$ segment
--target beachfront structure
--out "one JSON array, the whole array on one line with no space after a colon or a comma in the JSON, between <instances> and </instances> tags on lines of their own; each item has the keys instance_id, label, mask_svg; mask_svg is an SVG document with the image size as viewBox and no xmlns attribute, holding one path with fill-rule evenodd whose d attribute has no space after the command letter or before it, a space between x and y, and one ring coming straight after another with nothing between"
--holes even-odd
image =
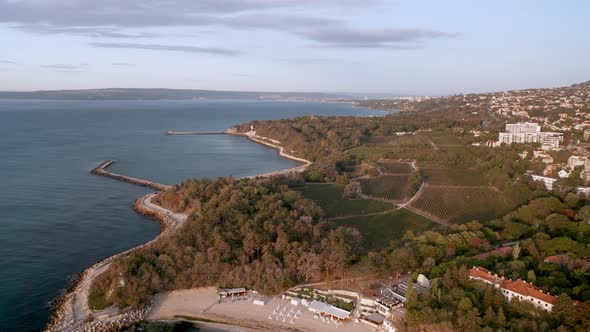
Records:
<instances>
[{"instance_id":1,"label":"beachfront structure","mask_svg":"<svg viewBox=\"0 0 590 332\"><path fill-rule=\"evenodd\" d=\"M553 190L553 187L554 183L559 179L552 178L550 177L533 174L531 176L533 180L534 181L538 181L543 182L544 185L547 190Z\"/></svg>"},{"instance_id":2,"label":"beachfront structure","mask_svg":"<svg viewBox=\"0 0 590 332\"><path fill-rule=\"evenodd\" d=\"M315 300L314 300L308 305L308 310L312 312L331 319L344 320L349 319L351 313L343 309L338 308L329 304Z\"/></svg>"},{"instance_id":3,"label":"beachfront structure","mask_svg":"<svg viewBox=\"0 0 590 332\"><path fill-rule=\"evenodd\" d=\"M231 298L242 297L247 295L247 291L246 289L242 287L243 288L222 288L218 289L218 295L220 299L225 298Z\"/></svg>"},{"instance_id":4,"label":"beachfront structure","mask_svg":"<svg viewBox=\"0 0 590 332\"><path fill-rule=\"evenodd\" d=\"M523 122L525 123L506 124L506 132L499 133L499 143L511 144L514 143L520 144L531 143L540 143L544 150L548 150L559 149L560 143L563 142L563 134L555 132L541 132L541 125L534 123Z\"/></svg>"},{"instance_id":5,"label":"beachfront structure","mask_svg":"<svg viewBox=\"0 0 590 332\"><path fill-rule=\"evenodd\" d=\"M475 266L469 270L469 279L476 280L492 285L496 288L501 290L502 294L506 299L508 301L515 299L528 302L532 304L537 308L547 311L551 311L556 301L556 297L544 292L532 284L522 280L513 280L498 276L497 274L493 274L485 268Z\"/></svg>"}]
</instances>

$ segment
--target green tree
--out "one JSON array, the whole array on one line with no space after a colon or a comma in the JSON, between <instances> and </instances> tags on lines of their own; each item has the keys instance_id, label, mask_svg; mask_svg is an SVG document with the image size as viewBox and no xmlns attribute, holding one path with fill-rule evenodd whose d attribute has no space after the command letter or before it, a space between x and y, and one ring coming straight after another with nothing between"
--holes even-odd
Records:
<instances>
[{"instance_id":1,"label":"green tree","mask_svg":"<svg viewBox=\"0 0 590 332\"><path fill-rule=\"evenodd\" d=\"M416 307L418 303L418 296L417 292L414 288L413 285L414 283L412 279L413 278L409 278L408 283L408 288L406 294L406 299L404 303L404 306L409 310L410 310Z\"/></svg>"},{"instance_id":2,"label":"green tree","mask_svg":"<svg viewBox=\"0 0 590 332\"><path fill-rule=\"evenodd\" d=\"M529 270L527 274L527 280L532 283L534 283L536 280L536 275L534 270Z\"/></svg>"},{"instance_id":3,"label":"green tree","mask_svg":"<svg viewBox=\"0 0 590 332\"><path fill-rule=\"evenodd\" d=\"M496 319L496 326L500 328L505 328L506 326L506 317L504 313L504 311L502 307L501 306L498 310L497 316Z\"/></svg>"},{"instance_id":4,"label":"green tree","mask_svg":"<svg viewBox=\"0 0 590 332\"><path fill-rule=\"evenodd\" d=\"M552 313L556 319L564 325L568 327L573 327L575 324L576 316L576 312L574 308L572 299L566 293L562 293L562 294L558 296L552 310Z\"/></svg>"},{"instance_id":5,"label":"green tree","mask_svg":"<svg viewBox=\"0 0 590 332\"><path fill-rule=\"evenodd\" d=\"M473 308L473 304L471 300L467 297L465 297L461 299L458 304L458 309L464 312L466 312Z\"/></svg>"},{"instance_id":6,"label":"green tree","mask_svg":"<svg viewBox=\"0 0 590 332\"><path fill-rule=\"evenodd\" d=\"M496 315L493 308L490 305L486 310L483 319L483 323L488 326L494 326L496 323Z\"/></svg>"}]
</instances>

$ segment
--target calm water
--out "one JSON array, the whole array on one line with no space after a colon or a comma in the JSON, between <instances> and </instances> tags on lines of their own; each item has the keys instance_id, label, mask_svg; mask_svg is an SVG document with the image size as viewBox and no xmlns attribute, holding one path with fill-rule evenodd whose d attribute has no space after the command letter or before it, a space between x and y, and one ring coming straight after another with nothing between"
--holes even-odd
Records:
<instances>
[{"instance_id":1,"label":"calm water","mask_svg":"<svg viewBox=\"0 0 590 332\"><path fill-rule=\"evenodd\" d=\"M111 167L113 171L166 183L175 183L190 177L244 176L291 167L295 163L278 157L275 151L236 137L222 136L164 136L166 130L222 131L231 125L255 119L275 119L309 114L326 115L381 115L381 112L358 109L346 104L292 103L245 101L112 101L18 101L0 100L0 256L0 331L37 331L43 328L49 314L48 304L68 283L70 277L100 259L147 241L159 232L159 224L135 214L131 206L135 198L149 191L142 188L89 174L90 170L105 159L116 159L121 162Z\"/></svg>"}]
</instances>

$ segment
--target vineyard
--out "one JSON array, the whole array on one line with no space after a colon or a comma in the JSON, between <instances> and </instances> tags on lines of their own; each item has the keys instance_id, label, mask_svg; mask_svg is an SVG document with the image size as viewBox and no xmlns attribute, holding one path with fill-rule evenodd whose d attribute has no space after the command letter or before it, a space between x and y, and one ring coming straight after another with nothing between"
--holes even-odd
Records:
<instances>
[{"instance_id":1,"label":"vineyard","mask_svg":"<svg viewBox=\"0 0 590 332\"><path fill-rule=\"evenodd\" d=\"M487 220L495 218L508 212L514 207L512 203L497 191L490 187L473 187L465 186L461 187L457 186L453 187L447 186L431 186L426 188L419 198L411 204L410 208L439 221L457 223L466 222L474 219L481 220Z\"/></svg>"},{"instance_id":2,"label":"vineyard","mask_svg":"<svg viewBox=\"0 0 590 332\"><path fill-rule=\"evenodd\" d=\"M407 231L411 231L417 234L436 227L436 224L428 219L406 210L396 210L385 214L370 216L353 217L329 222L334 226L354 227L359 230L363 236L362 240L365 248L372 250L379 250L388 246L390 242L401 238Z\"/></svg>"},{"instance_id":3,"label":"vineyard","mask_svg":"<svg viewBox=\"0 0 590 332\"><path fill-rule=\"evenodd\" d=\"M393 201L400 201L406 198L404 194L408 183L409 176L405 175L384 175L376 178L362 179L359 180L362 193L368 196Z\"/></svg>"},{"instance_id":4,"label":"vineyard","mask_svg":"<svg viewBox=\"0 0 590 332\"><path fill-rule=\"evenodd\" d=\"M413 169L410 163L404 162L385 161L381 161L376 164L383 173L394 174L407 174L411 173Z\"/></svg>"},{"instance_id":5,"label":"vineyard","mask_svg":"<svg viewBox=\"0 0 590 332\"><path fill-rule=\"evenodd\" d=\"M427 168L422 168L421 171L425 181L430 185L436 186L440 185L457 186L486 186L487 184L483 175L482 172L472 170L458 169L449 169Z\"/></svg>"},{"instance_id":6,"label":"vineyard","mask_svg":"<svg viewBox=\"0 0 590 332\"><path fill-rule=\"evenodd\" d=\"M395 208L391 203L367 199L356 199L352 200L343 197L344 186L336 184L314 184L293 189L302 194L304 197L312 200L320 206L328 218L337 217L368 214L384 212Z\"/></svg>"}]
</instances>

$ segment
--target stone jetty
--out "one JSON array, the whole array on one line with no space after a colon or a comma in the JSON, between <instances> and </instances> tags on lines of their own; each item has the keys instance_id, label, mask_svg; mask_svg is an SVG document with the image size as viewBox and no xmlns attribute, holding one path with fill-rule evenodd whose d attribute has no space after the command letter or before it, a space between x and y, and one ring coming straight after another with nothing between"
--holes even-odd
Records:
<instances>
[{"instance_id":1,"label":"stone jetty","mask_svg":"<svg viewBox=\"0 0 590 332\"><path fill-rule=\"evenodd\" d=\"M107 160L91 171L91 173L97 175L111 178L117 180L141 186L146 187L152 188L160 191L164 191L171 188L173 186L157 183L152 181L131 177L111 172L106 169L117 161L115 160Z\"/></svg>"}]
</instances>

